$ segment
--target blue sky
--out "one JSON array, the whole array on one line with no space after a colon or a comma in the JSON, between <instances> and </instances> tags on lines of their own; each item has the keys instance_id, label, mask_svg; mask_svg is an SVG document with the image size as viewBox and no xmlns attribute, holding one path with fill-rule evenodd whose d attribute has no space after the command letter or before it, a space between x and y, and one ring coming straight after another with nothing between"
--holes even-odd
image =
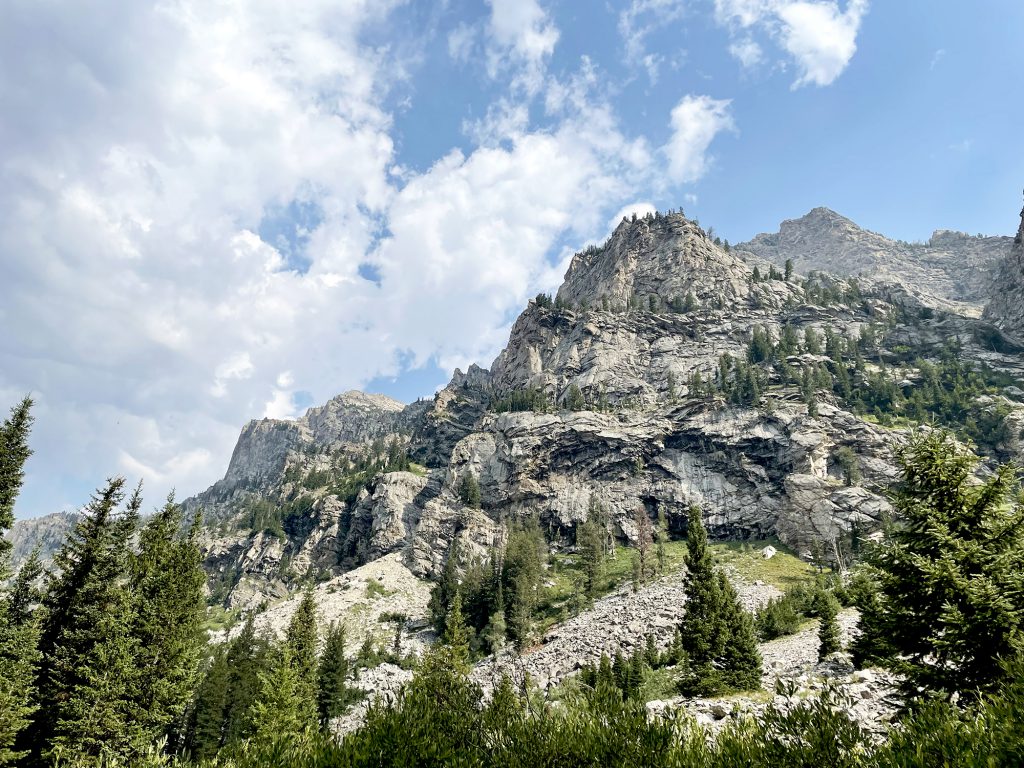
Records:
<instances>
[{"instance_id":1,"label":"blue sky","mask_svg":"<svg viewBox=\"0 0 1024 768\"><path fill-rule=\"evenodd\" d=\"M405 401L432 394L456 366L488 365L507 339L509 325L531 295L556 288L572 251L605 237L623 210L680 207L735 243L824 204L871 229L906 240L926 239L937 227L992 234L1014 232L1024 183L1023 108L1015 78L1024 68L1024 5L1006 0L971 4L867 0L634 0L620 3L517 0L248 2L113 2L89 9L17 0L6 5L0 31L0 250L0 405L31 391L38 401L34 448L19 516L78 506L107 475L143 478L154 505L171 487L188 496L222 476L240 426L251 417L289 418L349 387L384 392Z\"/></svg>"}]
</instances>

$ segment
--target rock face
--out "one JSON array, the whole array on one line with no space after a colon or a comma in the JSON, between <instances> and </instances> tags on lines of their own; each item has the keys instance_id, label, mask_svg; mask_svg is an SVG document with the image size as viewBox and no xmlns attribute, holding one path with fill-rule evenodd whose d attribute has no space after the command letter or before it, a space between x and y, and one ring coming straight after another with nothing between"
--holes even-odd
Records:
<instances>
[{"instance_id":1,"label":"rock face","mask_svg":"<svg viewBox=\"0 0 1024 768\"><path fill-rule=\"evenodd\" d=\"M1014 240L1012 248L1000 265L992 299L985 311L985 318L994 324L1014 343L1024 346L1024 210L1022 210L1020 227Z\"/></svg>"},{"instance_id":2,"label":"rock face","mask_svg":"<svg viewBox=\"0 0 1024 768\"><path fill-rule=\"evenodd\" d=\"M993 277L1010 248L1011 239L1007 237L977 237L947 230L936 231L927 243L905 243L861 228L848 219L826 208L816 208L801 218L782 222L778 233L758 235L748 242L737 245L735 249L756 255L780 267L790 258L797 273L820 271L846 277L863 277L900 286L928 305L977 316L991 294Z\"/></svg>"}]
</instances>

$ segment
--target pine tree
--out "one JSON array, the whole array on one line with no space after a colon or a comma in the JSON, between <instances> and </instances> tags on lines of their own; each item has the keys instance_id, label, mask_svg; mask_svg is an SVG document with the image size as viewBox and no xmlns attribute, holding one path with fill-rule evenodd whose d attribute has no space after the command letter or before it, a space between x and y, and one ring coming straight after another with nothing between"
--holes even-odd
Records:
<instances>
[{"instance_id":1,"label":"pine tree","mask_svg":"<svg viewBox=\"0 0 1024 768\"><path fill-rule=\"evenodd\" d=\"M761 683L762 659L759 652L752 618L749 613L742 608L737 593L723 572L718 572L721 613L721 621L724 627L725 640L721 658L719 662L723 682L726 689L739 691L759 688Z\"/></svg>"},{"instance_id":2,"label":"pine tree","mask_svg":"<svg viewBox=\"0 0 1024 768\"><path fill-rule=\"evenodd\" d=\"M325 728L330 720L342 714L352 699L352 693L348 687L349 663L345 656L347 630L344 623L333 623L329 626L325 639L324 649L320 659L317 678L318 684L318 711L321 723Z\"/></svg>"},{"instance_id":3,"label":"pine tree","mask_svg":"<svg viewBox=\"0 0 1024 768\"><path fill-rule=\"evenodd\" d=\"M448 611L455 594L458 589L458 575L457 570L459 557L458 540L452 542L438 583L432 588L428 608L435 631L440 635L444 633Z\"/></svg>"},{"instance_id":4,"label":"pine tree","mask_svg":"<svg viewBox=\"0 0 1024 768\"><path fill-rule=\"evenodd\" d=\"M240 632L231 642L227 655L229 673L227 703L224 717L223 736L223 744L228 745L238 743L249 734L249 711L258 694L260 684L259 675L269 667L270 648L264 638L257 636L251 614L246 620Z\"/></svg>"},{"instance_id":5,"label":"pine tree","mask_svg":"<svg viewBox=\"0 0 1024 768\"><path fill-rule=\"evenodd\" d=\"M659 504L658 509L657 536L657 551L658 571L663 574L667 567L667 552L666 547L668 536L668 525L664 505Z\"/></svg>"},{"instance_id":6,"label":"pine tree","mask_svg":"<svg viewBox=\"0 0 1024 768\"><path fill-rule=\"evenodd\" d=\"M181 535L182 511L171 495L164 506L147 523L140 534L138 555L132 559L131 588L134 612L131 631L136 647L136 666L142 671L134 697L135 718L138 725L150 732L153 741L164 734L173 726L180 727L187 703L196 683L202 646L201 625L205 612L203 592L205 581L197 540L201 521L198 515L186 535Z\"/></svg>"},{"instance_id":7,"label":"pine tree","mask_svg":"<svg viewBox=\"0 0 1024 768\"><path fill-rule=\"evenodd\" d=\"M285 738L292 741L309 737L312 731L305 691L298 667L294 662L289 644L285 641L274 650L270 669L260 673L258 693L252 704L249 714L253 744L260 746L272 745Z\"/></svg>"},{"instance_id":8,"label":"pine tree","mask_svg":"<svg viewBox=\"0 0 1024 768\"><path fill-rule=\"evenodd\" d=\"M445 631L441 639L442 644L446 647L448 661L459 670L469 670L469 633L462 610L461 592L456 592L447 616Z\"/></svg>"},{"instance_id":9,"label":"pine tree","mask_svg":"<svg viewBox=\"0 0 1024 768\"><path fill-rule=\"evenodd\" d=\"M133 698L139 687L139 670L136 664L137 642L132 633L132 600L125 576L131 568L130 541L136 528L142 501L139 488L133 493L122 515L116 514L123 497L124 479L115 477L93 497L83 520L79 522L54 560L56 576L50 580L44 598L39 648L42 656L37 680L39 708L33 729L35 753L39 755L57 755L70 763L94 761L103 755L130 758L146 745L147 735L136 713Z\"/></svg>"},{"instance_id":10,"label":"pine tree","mask_svg":"<svg viewBox=\"0 0 1024 768\"><path fill-rule=\"evenodd\" d=\"M868 553L869 574L878 588L860 599L862 633L853 644L855 660L882 662L905 677L913 694L917 687L946 692L993 689L1005 676L1000 662L1024 651L1024 529L1024 505L1018 495L1014 467L1002 464L983 484L974 482L973 472L979 460L946 432L934 431L917 434L897 454L902 477L894 498L894 520L882 545Z\"/></svg>"},{"instance_id":11,"label":"pine tree","mask_svg":"<svg viewBox=\"0 0 1024 768\"><path fill-rule=\"evenodd\" d=\"M814 611L819 617L819 626L818 630L819 646L818 656L821 661L831 654L841 650L839 627L837 619L839 607L838 601L832 594L824 590L819 590L815 597Z\"/></svg>"},{"instance_id":12,"label":"pine tree","mask_svg":"<svg viewBox=\"0 0 1024 768\"><path fill-rule=\"evenodd\" d=\"M686 598L684 614L680 624L683 649L689 657L692 664L708 663L721 654L722 646L719 622L721 599L705 528L698 507L691 507L688 518L686 566L687 570L684 579L684 591Z\"/></svg>"},{"instance_id":13,"label":"pine tree","mask_svg":"<svg viewBox=\"0 0 1024 768\"><path fill-rule=\"evenodd\" d=\"M479 484L474 474L470 472L466 472L461 479L458 491L459 497L463 504L470 508L479 509L481 502L481 497Z\"/></svg>"},{"instance_id":14,"label":"pine tree","mask_svg":"<svg viewBox=\"0 0 1024 768\"><path fill-rule=\"evenodd\" d=\"M306 589L300 602L290 621L286 634L286 642L289 660L294 670L296 682L296 694L300 703L300 710L305 727L312 728L316 721L317 705L317 661L316 652L318 640L316 606L311 588Z\"/></svg>"},{"instance_id":15,"label":"pine tree","mask_svg":"<svg viewBox=\"0 0 1024 768\"><path fill-rule=\"evenodd\" d=\"M33 615L33 607L41 600L42 592L38 586L38 582L43 573L43 568L39 553L41 548L37 545L30 554L19 570L8 595L7 602L8 615L13 625L22 626L29 623Z\"/></svg>"},{"instance_id":16,"label":"pine tree","mask_svg":"<svg viewBox=\"0 0 1024 768\"><path fill-rule=\"evenodd\" d=\"M582 392L579 386L575 382L570 385L564 401L565 407L572 411L580 411L585 409L586 403Z\"/></svg>"},{"instance_id":17,"label":"pine tree","mask_svg":"<svg viewBox=\"0 0 1024 768\"><path fill-rule=\"evenodd\" d=\"M38 656L37 647L37 624L27 615L32 599L31 588L36 576L32 571L38 564L37 556L33 567L31 559L22 569L10 595L0 599L0 766L11 764L23 757L25 751L14 747L23 736L35 710L33 683ZM14 522L14 506L23 482L24 464L31 453L27 443L32 421L30 413L32 401L27 397L11 410L11 415L0 426L0 584L9 576L11 544L5 535Z\"/></svg>"},{"instance_id":18,"label":"pine tree","mask_svg":"<svg viewBox=\"0 0 1024 768\"><path fill-rule=\"evenodd\" d=\"M577 528L577 547L584 576L584 589L587 597L592 598L596 596L603 577L606 555L604 533L593 518L589 516L587 520L579 524Z\"/></svg>"},{"instance_id":19,"label":"pine tree","mask_svg":"<svg viewBox=\"0 0 1024 768\"><path fill-rule=\"evenodd\" d=\"M212 759L224 744L226 716L229 703L230 679L227 647L223 644L214 647L212 657L209 661L196 693L189 719L188 733L185 742L185 749L192 758L199 762Z\"/></svg>"},{"instance_id":20,"label":"pine tree","mask_svg":"<svg viewBox=\"0 0 1024 768\"><path fill-rule=\"evenodd\" d=\"M784 266L784 279L789 282L793 273L793 262L791 258L786 258Z\"/></svg>"}]
</instances>

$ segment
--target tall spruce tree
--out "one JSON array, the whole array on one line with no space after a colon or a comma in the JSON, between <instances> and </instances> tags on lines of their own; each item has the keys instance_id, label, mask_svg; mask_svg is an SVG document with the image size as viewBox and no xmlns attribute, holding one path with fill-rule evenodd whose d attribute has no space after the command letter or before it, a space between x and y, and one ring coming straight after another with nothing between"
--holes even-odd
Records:
<instances>
[{"instance_id":1,"label":"tall spruce tree","mask_svg":"<svg viewBox=\"0 0 1024 768\"><path fill-rule=\"evenodd\" d=\"M286 641L290 663L294 669L296 680L296 689L301 705L301 713L307 725L311 728L317 720L317 661L316 652L318 639L316 606L312 590L307 588L289 624L286 635Z\"/></svg>"},{"instance_id":2,"label":"tall spruce tree","mask_svg":"<svg viewBox=\"0 0 1024 768\"><path fill-rule=\"evenodd\" d=\"M285 739L293 742L311 735L315 726L310 720L304 687L298 667L294 662L289 642L279 643L272 653L272 661L269 669L260 673L258 693L252 704L249 715L251 726L251 740L258 747L270 745Z\"/></svg>"},{"instance_id":3,"label":"tall spruce tree","mask_svg":"<svg viewBox=\"0 0 1024 768\"><path fill-rule=\"evenodd\" d=\"M42 596L42 592L38 585L44 571L40 555L40 548L37 544L20 568L11 586L7 599L8 614L13 625L18 626L26 625L32 620L34 613L33 609L38 603Z\"/></svg>"},{"instance_id":4,"label":"tall spruce tree","mask_svg":"<svg viewBox=\"0 0 1024 768\"><path fill-rule=\"evenodd\" d=\"M680 686L683 693L690 695L712 695L727 690L741 690L757 686L760 681L761 662L751 617L742 609L735 591L724 575L715 573L707 536L699 508L690 509L688 521L686 566L687 571L684 581L686 603L680 627L680 641L685 670Z\"/></svg>"},{"instance_id":5,"label":"tall spruce tree","mask_svg":"<svg viewBox=\"0 0 1024 768\"><path fill-rule=\"evenodd\" d=\"M862 633L853 645L855 660L881 662L904 676L912 693L919 687L944 692L986 690L996 687L1006 674L1000 662L1024 653L1024 509L1018 490L1015 467L1003 464L979 484L972 475L979 459L943 431L929 431L916 434L897 454L902 477L893 499L895 523L888 528L885 542L867 554L868 567L878 590L866 592L859 601Z\"/></svg>"},{"instance_id":6,"label":"tall spruce tree","mask_svg":"<svg viewBox=\"0 0 1024 768\"><path fill-rule=\"evenodd\" d=\"M213 759L224 744L226 717L229 702L230 680L230 672L228 664L228 649L225 643L214 647L212 657L209 661L195 694L194 702L190 712L188 730L184 746L190 757L199 762Z\"/></svg>"},{"instance_id":7,"label":"tall spruce tree","mask_svg":"<svg viewBox=\"0 0 1024 768\"><path fill-rule=\"evenodd\" d=\"M831 593L823 589L815 594L814 611L819 616L819 626L818 631L819 645L818 656L821 661L831 654L841 650L840 632L838 621L839 603Z\"/></svg>"},{"instance_id":8,"label":"tall spruce tree","mask_svg":"<svg viewBox=\"0 0 1024 768\"><path fill-rule=\"evenodd\" d=\"M266 639L256 634L252 615L249 615L239 633L232 641L227 654L229 673L227 703L224 718L223 742L225 746L237 743L249 735L249 711L258 694L260 685L259 675L268 669L270 662L270 649Z\"/></svg>"},{"instance_id":9,"label":"tall spruce tree","mask_svg":"<svg viewBox=\"0 0 1024 768\"><path fill-rule=\"evenodd\" d=\"M41 660L37 682L39 707L33 729L35 754L46 758L59 759L72 764L97 762L102 758L132 759L147 745L146 732L133 705L141 674L136 664L137 642L131 633L133 606L125 575L130 572L130 543L137 526L142 497L137 487L121 515L117 508L124 498L124 479L114 478L95 494L85 514L54 559L56 576L51 578L44 598L40 642Z\"/></svg>"},{"instance_id":10,"label":"tall spruce tree","mask_svg":"<svg viewBox=\"0 0 1024 768\"><path fill-rule=\"evenodd\" d=\"M15 748L30 722L35 709L33 684L37 659L37 625L27 613L32 598L25 590L31 588L35 576L30 567L20 570L26 578L17 580L10 596L0 595L0 766L12 764L24 755L24 750ZM10 416L0 426L0 584L9 577L11 544L5 535L13 524L15 502L20 492L24 476L24 465L31 452L27 443L32 421L31 413L32 401L27 397L12 409Z\"/></svg>"},{"instance_id":11,"label":"tall spruce tree","mask_svg":"<svg viewBox=\"0 0 1024 768\"><path fill-rule=\"evenodd\" d=\"M342 714L353 698L353 693L347 684L349 673L349 664L345 655L347 630L344 623L331 623L326 634L324 648L319 662L317 678L318 710L321 725L326 728L332 719Z\"/></svg>"},{"instance_id":12,"label":"tall spruce tree","mask_svg":"<svg viewBox=\"0 0 1024 768\"><path fill-rule=\"evenodd\" d=\"M139 537L138 554L132 559L131 584L134 612L131 630L136 643L136 666L142 671L134 696L135 721L150 733L152 739L180 732L187 703L196 685L202 645L200 630L205 611L203 592L205 580L197 541L201 519L197 516L186 535L181 535L182 509L175 503L172 495L143 528Z\"/></svg>"}]
</instances>

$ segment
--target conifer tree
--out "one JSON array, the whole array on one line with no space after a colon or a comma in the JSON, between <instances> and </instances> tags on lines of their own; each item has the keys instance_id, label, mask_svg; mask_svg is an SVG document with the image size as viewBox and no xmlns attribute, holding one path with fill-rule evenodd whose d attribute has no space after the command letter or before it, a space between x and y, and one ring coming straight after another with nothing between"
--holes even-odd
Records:
<instances>
[{"instance_id":1,"label":"conifer tree","mask_svg":"<svg viewBox=\"0 0 1024 768\"><path fill-rule=\"evenodd\" d=\"M722 655L718 663L725 689L739 691L759 688L761 682L762 660L758 648L756 635L751 615L741 607L737 593L723 571L718 576L722 624L725 637Z\"/></svg>"},{"instance_id":2,"label":"conifer tree","mask_svg":"<svg viewBox=\"0 0 1024 768\"><path fill-rule=\"evenodd\" d=\"M298 607L292 617L286 632L286 641L289 661L294 669L296 684L296 692L301 706L300 711L307 726L312 727L316 720L317 706L317 659L316 654L318 638L316 608L314 597L311 589L306 589Z\"/></svg>"},{"instance_id":3,"label":"conifer tree","mask_svg":"<svg viewBox=\"0 0 1024 768\"><path fill-rule=\"evenodd\" d=\"M471 472L466 472L461 479L458 491L460 500L468 507L474 509L480 509L481 497L479 484L475 475Z\"/></svg>"},{"instance_id":4,"label":"conifer tree","mask_svg":"<svg viewBox=\"0 0 1024 768\"><path fill-rule=\"evenodd\" d=\"M972 477L978 459L947 433L931 430L914 436L897 454L902 477L894 498L894 520L882 545L868 553L869 574L878 588L859 599L862 632L853 645L855 660L881 662L906 677L912 693L918 687L947 692L993 689L1004 677L1000 661L1024 653L1024 537L1024 505L1018 495L1014 467L1002 464L980 485Z\"/></svg>"},{"instance_id":5,"label":"conifer tree","mask_svg":"<svg viewBox=\"0 0 1024 768\"><path fill-rule=\"evenodd\" d=\"M274 649L269 670L260 673L258 693L252 705L249 715L253 743L258 746L273 744L285 737L290 740L301 739L310 735L313 728L309 714L304 683L300 678L299 670L293 659L289 642L283 642Z\"/></svg>"},{"instance_id":6,"label":"conifer tree","mask_svg":"<svg viewBox=\"0 0 1024 768\"><path fill-rule=\"evenodd\" d=\"M256 634L253 616L249 615L239 634L232 640L227 653L227 659L229 672L227 706L224 717L223 744L228 745L241 741L249 732L249 711L258 694L260 684L259 675L266 670L269 664L270 649L266 640Z\"/></svg>"},{"instance_id":7,"label":"conifer tree","mask_svg":"<svg viewBox=\"0 0 1024 768\"><path fill-rule=\"evenodd\" d=\"M841 650L839 627L837 618L839 607L838 601L832 594L824 590L819 590L815 597L814 611L819 617L819 626L818 630L819 646L818 656L821 661L831 654Z\"/></svg>"},{"instance_id":8,"label":"conifer tree","mask_svg":"<svg viewBox=\"0 0 1024 768\"><path fill-rule=\"evenodd\" d=\"M9 619L14 626L22 626L28 624L33 615L33 607L41 600L42 592L38 585L39 580L43 573L43 568L39 553L41 548L37 545L30 554L19 570L7 598L7 606Z\"/></svg>"},{"instance_id":9,"label":"conifer tree","mask_svg":"<svg viewBox=\"0 0 1024 768\"><path fill-rule=\"evenodd\" d=\"M38 657L37 646L37 625L28 617L28 607L32 600L29 592L35 577L31 560L22 568L11 595L0 597L0 766L11 764L23 756L24 750L14 747L25 734L35 709L33 684ZM31 452L27 442L32 420L30 413L32 401L27 397L11 410L11 415L0 426L0 584L9 576L11 544L5 534L13 524L15 503L20 491L24 475L24 464Z\"/></svg>"},{"instance_id":10,"label":"conifer tree","mask_svg":"<svg viewBox=\"0 0 1024 768\"><path fill-rule=\"evenodd\" d=\"M444 633L448 611L459 585L457 570L459 556L458 541L454 540L450 548L439 580L432 589L428 605L428 609L436 632L440 635Z\"/></svg>"},{"instance_id":11,"label":"conifer tree","mask_svg":"<svg viewBox=\"0 0 1024 768\"><path fill-rule=\"evenodd\" d=\"M138 554L132 560L131 587L134 611L131 631L136 643L136 667L142 671L134 697L135 719L155 740L173 726L180 727L187 703L196 684L202 644L200 627L205 611L203 592L205 581L197 540L201 518L197 515L186 535L181 535L182 511L171 495L161 509L147 523L140 533Z\"/></svg>"},{"instance_id":12,"label":"conifer tree","mask_svg":"<svg viewBox=\"0 0 1024 768\"><path fill-rule=\"evenodd\" d=\"M634 517L637 535L636 561L639 580L641 584L646 583L653 574L655 566L652 560L652 552L653 538L650 518L645 507L641 504L637 507Z\"/></svg>"},{"instance_id":13,"label":"conifer tree","mask_svg":"<svg viewBox=\"0 0 1024 768\"><path fill-rule=\"evenodd\" d=\"M349 672L349 663L345 656L347 630L345 624L332 622L326 634L324 648L320 659L317 678L318 686L318 712L321 724L326 727L330 720L340 715L351 701L352 695L347 683Z\"/></svg>"},{"instance_id":14,"label":"conifer tree","mask_svg":"<svg viewBox=\"0 0 1024 768\"><path fill-rule=\"evenodd\" d=\"M230 677L228 662L228 651L225 643L214 646L213 653L197 690L190 715L188 731L185 743L185 750L194 759L199 762L212 759L224 744L226 716L229 703Z\"/></svg>"},{"instance_id":15,"label":"conifer tree","mask_svg":"<svg viewBox=\"0 0 1024 768\"><path fill-rule=\"evenodd\" d=\"M55 755L72 764L97 760L102 756L130 758L146 745L147 735L132 703L140 681L136 664L137 642L132 633L132 598L124 577L130 570L130 541L137 525L141 501L140 488L134 491L122 515L116 511L123 498L124 479L115 477L93 497L83 520L79 522L54 560L56 576L50 580L43 601L43 615L39 645L41 661L37 679L39 708L33 729L34 751L39 756Z\"/></svg>"},{"instance_id":16,"label":"conifer tree","mask_svg":"<svg viewBox=\"0 0 1024 768\"><path fill-rule=\"evenodd\" d=\"M460 671L468 671L469 663L469 633L462 610L462 600L460 591L456 591L448 613L445 630L441 640L447 651L447 658L454 668Z\"/></svg>"}]
</instances>

